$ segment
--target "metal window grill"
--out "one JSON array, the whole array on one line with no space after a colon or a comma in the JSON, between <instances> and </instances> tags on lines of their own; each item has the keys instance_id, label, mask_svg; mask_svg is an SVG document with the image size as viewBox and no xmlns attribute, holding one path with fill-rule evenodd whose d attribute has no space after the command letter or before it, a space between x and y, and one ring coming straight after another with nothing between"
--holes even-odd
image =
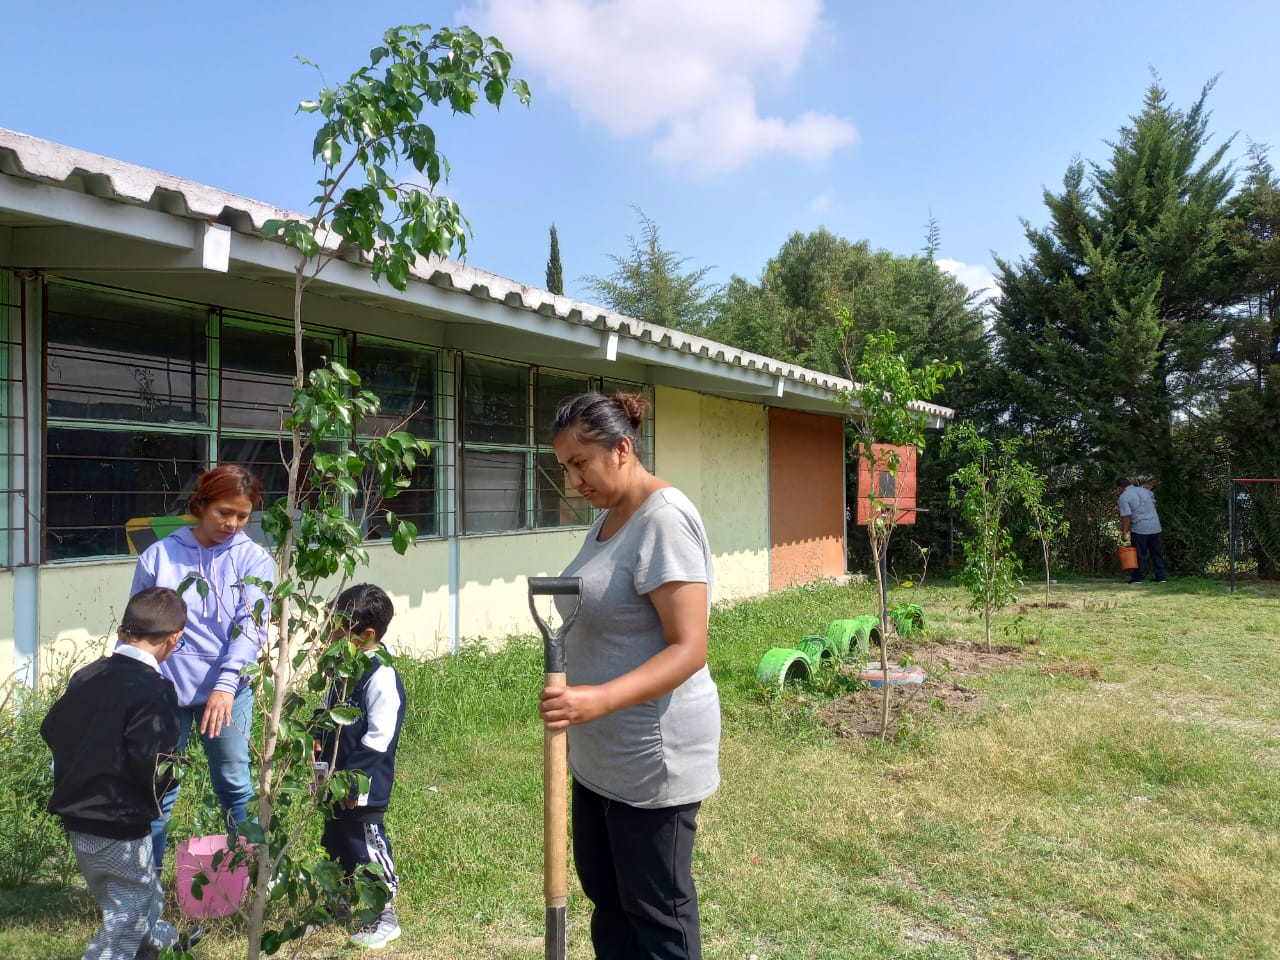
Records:
<instances>
[{"instance_id":1,"label":"metal window grill","mask_svg":"<svg viewBox=\"0 0 1280 960\"><path fill-rule=\"evenodd\" d=\"M460 532L464 534L501 533L588 525L596 513L577 492L568 486L552 446L552 420L558 403L566 397L586 391L613 392L618 389L644 393L652 400L650 391L641 385L470 354L458 357L459 383L458 481L460 485ZM649 466L653 464L653 425L651 405L641 432L641 460Z\"/></svg>"},{"instance_id":2,"label":"metal window grill","mask_svg":"<svg viewBox=\"0 0 1280 960\"><path fill-rule=\"evenodd\" d=\"M284 494L282 411L291 391L292 339L287 321L49 277L44 300L44 560L135 554L182 522L187 498L201 470L220 462L241 462L260 475L268 504ZM331 357L346 363L383 402L380 416L354 425L357 442L397 428L429 442L432 450L405 487L371 511L359 493L349 503L371 541L389 536L386 510L415 524L420 538L579 526L590 523L594 511L569 487L551 449L550 422L557 401L581 390L652 392L638 384L478 356L336 328L309 328L305 346L308 369ZM16 372L21 377L21 302L4 309ZM643 461L653 467L654 436L651 406L640 438ZM23 383L8 388L11 404L0 411L22 410ZM21 295L23 286L11 280L4 292L9 300ZM8 473L21 481L24 464L6 461ZM7 433L22 440L25 426L17 423ZM7 539L25 544L20 530Z\"/></svg>"},{"instance_id":3,"label":"metal window grill","mask_svg":"<svg viewBox=\"0 0 1280 960\"><path fill-rule=\"evenodd\" d=\"M27 482L27 455L26 380L23 354L24 330L23 285L19 277L12 272L0 270L0 493L4 506L0 522L0 568L30 564L28 536L31 506Z\"/></svg>"}]
</instances>

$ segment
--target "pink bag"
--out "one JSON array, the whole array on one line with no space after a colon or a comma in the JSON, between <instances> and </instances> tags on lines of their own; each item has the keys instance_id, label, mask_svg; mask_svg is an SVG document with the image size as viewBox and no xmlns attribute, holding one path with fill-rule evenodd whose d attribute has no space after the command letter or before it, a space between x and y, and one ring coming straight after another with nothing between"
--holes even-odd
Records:
<instances>
[{"instance_id":1,"label":"pink bag","mask_svg":"<svg viewBox=\"0 0 1280 960\"><path fill-rule=\"evenodd\" d=\"M244 899L249 886L250 874L248 860L230 867L231 854L228 850L225 834L194 837L178 842L176 853L176 887L180 911L187 917L222 917L234 914ZM202 872L210 881L203 885L199 899L192 891L192 882ZM216 869L214 865L215 855L223 853Z\"/></svg>"}]
</instances>

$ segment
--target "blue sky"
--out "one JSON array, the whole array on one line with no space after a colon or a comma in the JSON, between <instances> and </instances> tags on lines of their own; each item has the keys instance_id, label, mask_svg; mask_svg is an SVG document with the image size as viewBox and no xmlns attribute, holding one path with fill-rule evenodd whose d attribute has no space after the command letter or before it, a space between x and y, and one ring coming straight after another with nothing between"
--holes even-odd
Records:
<instances>
[{"instance_id":1,"label":"blue sky","mask_svg":"<svg viewBox=\"0 0 1280 960\"><path fill-rule=\"evenodd\" d=\"M1017 260L1028 252L1019 218L1045 223L1042 190L1056 187L1073 156L1105 162L1108 140L1140 108L1154 68L1176 106L1189 106L1207 80L1220 76L1209 100L1214 145L1235 134L1231 156L1241 158L1250 140L1280 147L1280 109L1274 77L1280 6L1275 0L1110 0L893 3L873 0L476 0L470 3L225 1L215 4L44 1L7 7L0 39L0 125L302 211L315 191L310 146L316 120L294 109L321 86L321 76L293 58L304 54L334 83L361 65L385 28L399 23L469 24L503 39L533 90L533 104L456 120L443 113L432 120L454 172L446 190L459 201L475 232L467 259L473 266L542 287L550 223L558 225L567 294L590 300L583 275L606 275L638 229L635 204L660 226L663 243L724 282L734 273L754 280L790 233L819 227L902 254L919 251L931 216L941 227L939 260L972 285L985 285L996 256Z\"/></svg>"}]
</instances>

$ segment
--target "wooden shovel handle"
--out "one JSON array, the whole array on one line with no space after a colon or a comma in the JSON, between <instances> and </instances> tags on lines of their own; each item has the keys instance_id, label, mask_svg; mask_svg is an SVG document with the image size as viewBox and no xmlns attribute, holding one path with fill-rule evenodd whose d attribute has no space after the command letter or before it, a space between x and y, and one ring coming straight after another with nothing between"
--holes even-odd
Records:
<instances>
[{"instance_id":1,"label":"wooden shovel handle","mask_svg":"<svg viewBox=\"0 0 1280 960\"><path fill-rule=\"evenodd\" d=\"M567 730L544 733L544 886L545 902L548 907L566 907L567 901ZM546 673L545 686L565 686L565 673Z\"/></svg>"}]
</instances>

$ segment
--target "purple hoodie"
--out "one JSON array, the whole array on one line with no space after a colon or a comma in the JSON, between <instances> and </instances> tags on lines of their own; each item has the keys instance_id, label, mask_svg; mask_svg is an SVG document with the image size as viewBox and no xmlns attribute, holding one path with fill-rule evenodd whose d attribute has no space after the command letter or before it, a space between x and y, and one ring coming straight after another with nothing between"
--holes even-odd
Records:
<instances>
[{"instance_id":1,"label":"purple hoodie","mask_svg":"<svg viewBox=\"0 0 1280 960\"><path fill-rule=\"evenodd\" d=\"M214 689L235 695L241 683L240 669L255 660L266 631L254 624L253 607L264 595L261 588L242 582L246 575L270 582L276 579L275 563L268 552L242 531L210 549L200 546L190 528L182 528L148 547L139 558L132 585L131 596L150 586L165 586L176 590L189 573L200 573L208 583L207 596L201 597L194 582L182 596L188 607L185 643L161 664L161 673L173 682L180 707L204 704ZM233 638L232 631L237 624L242 628Z\"/></svg>"}]
</instances>

